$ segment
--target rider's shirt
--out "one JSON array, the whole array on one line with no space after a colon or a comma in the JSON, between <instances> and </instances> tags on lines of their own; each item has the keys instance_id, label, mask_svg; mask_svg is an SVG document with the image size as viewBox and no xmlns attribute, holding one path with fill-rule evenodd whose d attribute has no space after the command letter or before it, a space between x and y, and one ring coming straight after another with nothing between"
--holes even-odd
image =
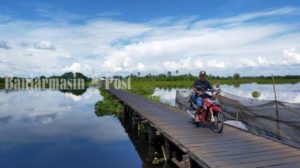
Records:
<instances>
[{"instance_id":1,"label":"rider's shirt","mask_svg":"<svg viewBox=\"0 0 300 168\"><path fill-rule=\"evenodd\" d=\"M195 79L194 86L195 87L197 88L198 87L205 89L203 90L206 91L209 89L212 89L212 87L210 83L206 80L204 81L202 81L198 79L196 81Z\"/></svg>"}]
</instances>

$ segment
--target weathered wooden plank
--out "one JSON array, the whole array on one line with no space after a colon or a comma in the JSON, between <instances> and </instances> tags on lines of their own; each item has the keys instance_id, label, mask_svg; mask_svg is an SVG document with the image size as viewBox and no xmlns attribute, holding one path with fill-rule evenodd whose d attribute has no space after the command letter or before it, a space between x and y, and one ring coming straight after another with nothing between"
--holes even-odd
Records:
<instances>
[{"instance_id":1,"label":"weathered wooden plank","mask_svg":"<svg viewBox=\"0 0 300 168\"><path fill-rule=\"evenodd\" d=\"M244 148L239 147L237 150L227 150L226 152L219 154L213 154L207 153L209 154L203 155L207 158L216 158L232 156L237 156L240 158L244 157L248 157L248 155L260 153L274 153L272 152L276 153L277 151L281 151L287 149L291 149L284 146L275 146L271 143L267 144L264 144L264 146L252 145L248 146L248 145Z\"/></svg>"},{"instance_id":2,"label":"weathered wooden plank","mask_svg":"<svg viewBox=\"0 0 300 168\"><path fill-rule=\"evenodd\" d=\"M250 153L242 155L237 154L233 155L229 155L221 157L204 157L204 158L216 163L223 160L238 160L238 163L242 163L247 162L245 163L254 162L253 159L255 162L263 160L272 160L277 157L278 158L282 158L288 156L292 154L296 154L295 151L294 151L289 148L284 148L286 149L281 149L265 151L258 151L255 153ZM258 158L260 159L256 159L256 161L254 158ZM245 162L242 162L243 161Z\"/></svg>"},{"instance_id":3,"label":"weathered wooden plank","mask_svg":"<svg viewBox=\"0 0 300 168\"><path fill-rule=\"evenodd\" d=\"M259 142L261 143L250 144L244 145L234 149L235 150L228 148L213 148L213 149L208 146L201 147L189 148L192 152L198 154L196 155L206 156L215 155L219 154L222 155L230 153L231 154L236 152L247 151L251 149L258 149L266 146L267 147L272 147L273 144L268 143L264 142Z\"/></svg>"},{"instance_id":4,"label":"weathered wooden plank","mask_svg":"<svg viewBox=\"0 0 300 168\"><path fill-rule=\"evenodd\" d=\"M285 163L275 164L267 166L261 167L264 168L299 168L300 166L300 161L295 161L297 162Z\"/></svg>"},{"instance_id":5,"label":"weathered wooden plank","mask_svg":"<svg viewBox=\"0 0 300 168\"><path fill-rule=\"evenodd\" d=\"M235 163L223 163L215 165L215 167L230 168L237 168L252 167L271 167L271 168L275 165L284 165L292 163L296 163L294 165L298 162L299 162L299 156L295 156L293 157L288 157L277 159L264 161L248 163L243 164ZM289 168L288 166L284 167L285 168ZM300 166L298 165L299 166L295 168L299 168ZM230 161L232 161L231 159Z\"/></svg>"},{"instance_id":6,"label":"weathered wooden plank","mask_svg":"<svg viewBox=\"0 0 300 168\"><path fill-rule=\"evenodd\" d=\"M204 167L244 167L242 168L251 167L299 167L300 159L300 150L273 140L260 136L229 126L224 125L224 130L222 134L218 134L207 128L195 128L191 119L186 113L176 108L148 100L143 97L130 94L120 90L110 89L109 91L139 115L145 119L162 134L173 143L187 153L196 162Z\"/></svg>"}]
</instances>

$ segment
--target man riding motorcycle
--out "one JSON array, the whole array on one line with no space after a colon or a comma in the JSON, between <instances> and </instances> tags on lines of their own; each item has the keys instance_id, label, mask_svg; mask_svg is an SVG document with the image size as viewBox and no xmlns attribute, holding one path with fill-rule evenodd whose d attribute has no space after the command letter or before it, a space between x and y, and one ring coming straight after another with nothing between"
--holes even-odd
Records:
<instances>
[{"instance_id":1,"label":"man riding motorcycle","mask_svg":"<svg viewBox=\"0 0 300 168\"><path fill-rule=\"evenodd\" d=\"M200 71L199 74L199 79L195 80L193 87L194 94L192 96L193 101L195 102L198 108L197 109L195 115L195 122L197 123L201 122L199 121L205 122L205 115L203 107L203 100L206 98L204 93L208 90L214 90L209 81L206 80L206 72L204 71Z\"/></svg>"}]
</instances>

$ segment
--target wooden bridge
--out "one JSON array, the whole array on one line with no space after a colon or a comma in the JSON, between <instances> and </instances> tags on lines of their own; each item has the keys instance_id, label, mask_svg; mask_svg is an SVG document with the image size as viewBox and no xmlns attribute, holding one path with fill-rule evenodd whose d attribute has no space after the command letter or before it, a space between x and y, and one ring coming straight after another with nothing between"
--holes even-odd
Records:
<instances>
[{"instance_id":1,"label":"wooden bridge","mask_svg":"<svg viewBox=\"0 0 300 168\"><path fill-rule=\"evenodd\" d=\"M195 128L191 121L191 118L182 110L160 103L146 99L141 96L134 95L121 90L111 89L107 90L125 106L125 112L129 112L132 117L138 123L146 122L150 125L149 136L150 141L156 136L162 136L164 140L162 151L166 160L171 160L179 167L207 167L248 168L260 167L283 168L300 168L300 150L272 139L265 137L256 135L246 131L226 125L224 127L223 133L219 134L214 132L208 128ZM176 146L182 153L181 157L172 156L172 146Z\"/></svg>"}]
</instances>

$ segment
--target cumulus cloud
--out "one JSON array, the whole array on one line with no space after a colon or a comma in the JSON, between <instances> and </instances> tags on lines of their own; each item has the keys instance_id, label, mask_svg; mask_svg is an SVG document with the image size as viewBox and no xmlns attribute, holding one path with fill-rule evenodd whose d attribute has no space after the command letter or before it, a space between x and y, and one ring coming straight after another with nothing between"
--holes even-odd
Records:
<instances>
[{"instance_id":1,"label":"cumulus cloud","mask_svg":"<svg viewBox=\"0 0 300 168\"><path fill-rule=\"evenodd\" d=\"M145 70L145 65L143 63L139 62L138 65L138 67L137 67L139 71L141 71Z\"/></svg>"},{"instance_id":2,"label":"cumulus cloud","mask_svg":"<svg viewBox=\"0 0 300 168\"><path fill-rule=\"evenodd\" d=\"M90 66L86 65L82 66L80 63L76 62L74 62L71 66L63 68L63 70L61 71L68 72L79 72L83 73L87 71L91 71L92 69Z\"/></svg>"},{"instance_id":3,"label":"cumulus cloud","mask_svg":"<svg viewBox=\"0 0 300 168\"><path fill-rule=\"evenodd\" d=\"M209 61L208 59L207 64L208 67L217 68L226 68L226 66L225 62L221 61L218 61L214 59L210 60Z\"/></svg>"},{"instance_id":4,"label":"cumulus cloud","mask_svg":"<svg viewBox=\"0 0 300 168\"><path fill-rule=\"evenodd\" d=\"M28 47L30 44L27 42L20 42L19 46L20 45L22 47Z\"/></svg>"},{"instance_id":5,"label":"cumulus cloud","mask_svg":"<svg viewBox=\"0 0 300 168\"><path fill-rule=\"evenodd\" d=\"M7 41L1 40L0 41L0 50L1 48L4 49L11 49L11 48Z\"/></svg>"},{"instance_id":6,"label":"cumulus cloud","mask_svg":"<svg viewBox=\"0 0 300 168\"><path fill-rule=\"evenodd\" d=\"M35 49L40 49L51 50L55 50L55 48L53 44L51 42L47 41L38 41L40 42L36 42L34 45Z\"/></svg>"},{"instance_id":7,"label":"cumulus cloud","mask_svg":"<svg viewBox=\"0 0 300 168\"><path fill-rule=\"evenodd\" d=\"M200 69L210 71L214 70L223 75L231 72L231 68L239 68L241 74L246 67L264 67L275 64L281 65L282 58L286 59L285 64L299 63L299 51L287 49L291 46L300 47L300 34L297 25L291 22L279 21L273 23L271 19L263 24L255 22L261 18L278 17L294 14L297 9L291 8L279 8L281 9L259 11L221 19L200 20L195 17L191 19L187 18L180 20L174 18L170 19L151 20L147 22L131 22L103 19L99 18L91 20L87 19L80 24L73 24L69 22L65 24L53 21L47 22L33 21L29 23L25 21L12 21L6 25L0 24L0 33L3 39L9 39L12 44L25 44L19 45L8 51L0 50L0 55L6 59L13 56L15 65L22 67L33 64L43 67L42 73L61 73L61 71L77 71L82 72L88 69L95 69L98 73L115 72L131 73L138 71L146 71L154 75L154 71L160 73L167 71L196 72ZM20 32L18 27L22 27L29 31ZM24 57L28 52L32 59ZM30 49L27 45L35 47ZM223 26L225 24L231 26ZM29 71L23 73L31 73Z\"/></svg>"},{"instance_id":8,"label":"cumulus cloud","mask_svg":"<svg viewBox=\"0 0 300 168\"><path fill-rule=\"evenodd\" d=\"M238 67L242 68L245 67L263 67L268 66L272 64L276 64L275 63L271 63L273 62L267 60L266 58L260 56L258 57L256 58L258 59L254 59L244 58L240 59L239 62ZM277 64L279 64L278 62Z\"/></svg>"},{"instance_id":9,"label":"cumulus cloud","mask_svg":"<svg viewBox=\"0 0 300 168\"><path fill-rule=\"evenodd\" d=\"M162 68L163 68L168 71L173 71L181 69L192 69L193 67L191 63L191 59L189 56L188 58L184 58L179 60L180 61L164 61L162 64ZM160 65L159 67L161 67Z\"/></svg>"},{"instance_id":10,"label":"cumulus cloud","mask_svg":"<svg viewBox=\"0 0 300 168\"><path fill-rule=\"evenodd\" d=\"M285 64L292 65L300 65L300 52L294 47L291 48L283 50L284 56L283 61Z\"/></svg>"},{"instance_id":11,"label":"cumulus cloud","mask_svg":"<svg viewBox=\"0 0 300 168\"><path fill-rule=\"evenodd\" d=\"M192 62L194 62L194 66L199 69L202 69L204 66L204 62L203 61L199 59L196 59Z\"/></svg>"}]
</instances>

